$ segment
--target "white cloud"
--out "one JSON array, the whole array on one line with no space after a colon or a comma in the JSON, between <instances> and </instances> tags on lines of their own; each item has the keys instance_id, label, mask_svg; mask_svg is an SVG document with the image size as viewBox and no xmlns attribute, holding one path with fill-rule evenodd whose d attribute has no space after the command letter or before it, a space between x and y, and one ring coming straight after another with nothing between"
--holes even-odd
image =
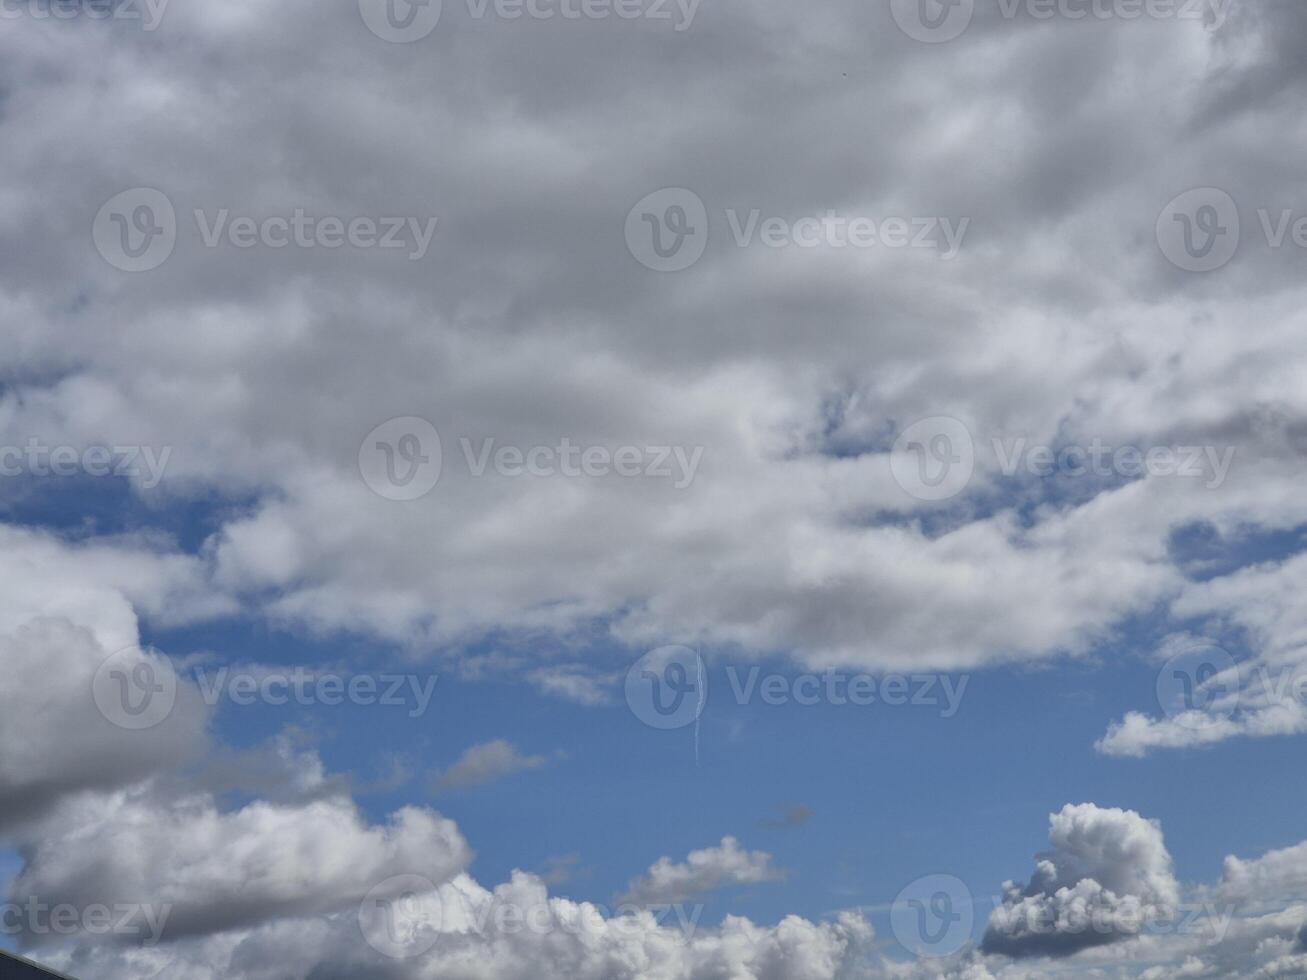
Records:
<instances>
[{"instance_id":1,"label":"white cloud","mask_svg":"<svg viewBox=\"0 0 1307 980\"><path fill-rule=\"evenodd\" d=\"M676 863L666 856L659 858L643 876L632 881L622 901L643 905L675 903L725 887L782 880L784 873L773 866L773 857L764 851L746 851L734 837L726 836L718 846L691 851L684 862Z\"/></svg>"},{"instance_id":2,"label":"white cloud","mask_svg":"<svg viewBox=\"0 0 1307 980\"><path fill-rule=\"evenodd\" d=\"M1244 901L1255 899L1261 901L1307 901L1307 841L1293 846L1268 852L1257 859L1245 860L1230 855L1225 859L1220 887L1221 893L1227 897Z\"/></svg>"},{"instance_id":3,"label":"white cloud","mask_svg":"<svg viewBox=\"0 0 1307 980\"><path fill-rule=\"evenodd\" d=\"M983 944L985 950L1015 957L1068 955L1085 948L1117 942L1137 934L1148 922L1173 915L1181 895L1159 825L1132 811L1101 808L1093 804L1068 805L1050 817L1050 851L1038 858L1034 874L1024 887L1009 881L1003 886L1003 902L990 916Z\"/></svg>"},{"instance_id":4,"label":"white cloud","mask_svg":"<svg viewBox=\"0 0 1307 980\"><path fill-rule=\"evenodd\" d=\"M455 977L477 980L710 980L727 976L750 980L841 980L858 976L858 960L874 938L871 928L858 916L846 915L826 924L791 917L772 927L760 927L742 918L729 918L718 928L685 932L673 919L660 925L651 912L615 917L602 915L598 907L549 896L540 880L521 874L489 891L464 875L412 903L404 912L418 927L407 934L420 948L434 932L435 945L417 957L388 960L361 942L356 915L275 922L259 928L144 950L91 949L60 959L66 969L77 963L87 974L111 980L160 975L190 980L301 980L365 975L386 980L432 980ZM511 908L533 913L537 927L511 924L495 910Z\"/></svg>"},{"instance_id":5,"label":"white cloud","mask_svg":"<svg viewBox=\"0 0 1307 980\"><path fill-rule=\"evenodd\" d=\"M540 691L580 704L591 706L608 703L611 699L612 678L597 676L589 672L581 665L561 665L534 669L527 677Z\"/></svg>"},{"instance_id":6,"label":"white cloud","mask_svg":"<svg viewBox=\"0 0 1307 980\"><path fill-rule=\"evenodd\" d=\"M51 904L65 903L78 907L143 900L171 909L166 936L175 938L255 925L273 919L317 914L355 907L377 882L399 874L421 874L438 881L451 877L469 863L472 853L453 823L430 811L409 807L396 812L385 826L369 825L351 801L339 798L280 804L258 801L224 813L207 794L159 799L150 785L66 803L24 840L28 861L10 891L19 901L34 895Z\"/></svg>"}]
</instances>

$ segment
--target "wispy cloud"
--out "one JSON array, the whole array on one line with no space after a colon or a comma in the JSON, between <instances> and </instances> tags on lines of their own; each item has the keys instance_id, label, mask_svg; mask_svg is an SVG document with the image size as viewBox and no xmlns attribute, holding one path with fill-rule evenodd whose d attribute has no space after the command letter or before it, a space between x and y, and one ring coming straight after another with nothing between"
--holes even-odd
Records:
<instances>
[{"instance_id":1,"label":"wispy cloud","mask_svg":"<svg viewBox=\"0 0 1307 980\"><path fill-rule=\"evenodd\" d=\"M433 792L467 789L491 783L517 773L542 768L550 763L551 758L543 755L527 755L522 753L511 743L501 738L475 745L467 749L460 758L442 773L433 774L432 781Z\"/></svg>"},{"instance_id":2,"label":"wispy cloud","mask_svg":"<svg viewBox=\"0 0 1307 980\"><path fill-rule=\"evenodd\" d=\"M784 872L774 867L772 855L766 852L745 850L733 836L722 838L720 845L690 852L685 862L677 863L664 856L648 869L646 874L633 880L620 901L644 905L675 903L728 886L777 881L784 878Z\"/></svg>"}]
</instances>

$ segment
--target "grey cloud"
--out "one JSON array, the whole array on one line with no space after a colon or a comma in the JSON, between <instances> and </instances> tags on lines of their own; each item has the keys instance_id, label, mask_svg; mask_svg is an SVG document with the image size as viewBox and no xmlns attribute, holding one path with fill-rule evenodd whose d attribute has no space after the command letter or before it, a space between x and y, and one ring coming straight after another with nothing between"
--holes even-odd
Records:
<instances>
[{"instance_id":1,"label":"grey cloud","mask_svg":"<svg viewBox=\"0 0 1307 980\"><path fill-rule=\"evenodd\" d=\"M988 461L941 540L912 533L922 509L891 482L882 452L835 461L809 452L832 390L860 393L854 426L878 434L941 411L962 416L978 434L1080 432L1150 440L1182 430L1213 438L1262 400L1226 369L1279 364L1297 332L1284 320L1296 279L1280 256L1235 264L1220 287L1169 272L1150 237L1157 211L1179 189L1204 179L1273 203L1294 193L1270 157L1250 160L1236 120L1196 118L1209 89L1226 81L1222 47L1280 29L1295 9L1278 4L1234 14L1220 32L1177 23L1010 24L983 17L946 55L900 35L883 8L800 10L776 2L702 9L692 29L677 35L650 23L479 22L454 7L426 42L391 46L368 34L353 9L255 5L227 14L176 4L155 35L115 34L103 79L84 75L110 37L76 25L16 21L4 47L8 146L46 146L57 136L82 169L73 181L37 153L17 154L10 178L23 183L0 230L13 369L31 380L7 393L11 428L174 445L163 493L254 496L254 506L230 515L205 549L221 586L273 618L315 629L362 629L418 647L455 648L491 630L571 636L599 621L635 646L672 631L828 663L968 665L1091 649L1123 618L1176 596L1183 578L1160 557L1172 515L1285 522L1302 507L1262 496L1100 486L1025 529L992 496ZM454 449L457 437L704 445L701 477L684 493L646 484L476 481L450 465L432 496L402 514L358 485L356 456L361 437L387 416L427 415ZM131 278L108 268L89 246L86 225L109 194L143 183L173 197L184 230L197 207L268 216L301 206L316 214L439 216L435 241L421 264L380 254L206 248L192 227L162 268ZM958 260L945 266L917 255L733 248L722 224L728 206L793 217L827 211L969 216L972 227ZM705 260L679 277L649 273L625 254L620 223L643 193L677 183L702 195L716 224ZM1268 332L1253 339L1232 326L1229 290L1256 290ZM1248 467L1262 486L1288 480L1282 452ZM46 78L59 118L33 110L32 77ZM1194 316L1214 323L1200 357L1189 349ZM411 546L433 528L443 547L437 564ZM1307 411L1285 386L1273 394L1291 421ZM1003 589L966 588L976 567L994 571ZM908 597L924 587L937 598L927 623ZM912 555L907 589L883 557ZM594 699L568 678L549 674L554 690ZM896 530L856 518L886 512L902 522ZM1162 166L1179 138L1188 152L1176 167ZM611 560L615 528L627 535L622 560ZM163 105L145 105L143 91L170 92ZM1035 598L1020 583L1059 583ZM758 541L759 526L793 529ZM1124 530L1094 535L1107 518Z\"/></svg>"},{"instance_id":2,"label":"grey cloud","mask_svg":"<svg viewBox=\"0 0 1307 980\"><path fill-rule=\"evenodd\" d=\"M517 773L545 767L550 761L546 755L524 755L511 743L501 738L469 747L446 771L432 776L434 791L439 792L471 788L487 784Z\"/></svg>"}]
</instances>

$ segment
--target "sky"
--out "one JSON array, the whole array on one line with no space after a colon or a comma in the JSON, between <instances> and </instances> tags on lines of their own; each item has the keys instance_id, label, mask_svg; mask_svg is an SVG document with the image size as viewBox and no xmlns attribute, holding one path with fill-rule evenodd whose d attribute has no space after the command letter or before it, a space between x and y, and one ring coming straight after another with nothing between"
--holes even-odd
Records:
<instances>
[{"instance_id":1,"label":"sky","mask_svg":"<svg viewBox=\"0 0 1307 980\"><path fill-rule=\"evenodd\" d=\"M1307 508L1300 487L1307 418L1303 327L1307 184L1300 171L1307 9L1293 0L367 0L7 0L0 16L0 732L0 946L84 980L334 980L955 980L1273 978L1307 973L1307 785L1298 775L1307 723Z\"/></svg>"}]
</instances>

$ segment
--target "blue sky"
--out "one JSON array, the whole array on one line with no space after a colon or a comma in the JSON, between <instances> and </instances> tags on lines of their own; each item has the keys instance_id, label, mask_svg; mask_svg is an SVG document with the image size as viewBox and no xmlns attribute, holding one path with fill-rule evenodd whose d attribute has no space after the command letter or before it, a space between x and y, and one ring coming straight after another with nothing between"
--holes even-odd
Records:
<instances>
[{"instance_id":1,"label":"blue sky","mask_svg":"<svg viewBox=\"0 0 1307 980\"><path fill-rule=\"evenodd\" d=\"M709 900L707 918L740 913L768 923L792 912L817 918L848 905L867 906L876 922L902 886L925 873L944 872L965 880L982 903L1032 855L1049 813L1081 799L1136 810L1163 822L1179 878L1200 883L1215 876L1225 854L1255 854L1296 843L1307 789L1300 781L1266 775L1292 772L1302 745L1298 739L1247 740L1142 759L1108 759L1093 749L1108 720L1132 710L1156 712L1156 664L1149 662L1159 634L1176 626L1157 617L1132 625L1127 635L1078 661L950 675L955 689L967 677L955 716L944 718L944 706L735 703L728 654L706 650L709 692L696 757L694 727L662 732L641 724L618 694L604 706L578 706L508 679L470 681L438 668L418 670L395 648L360 639L312 638L249 621L145 634L145 640L180 657L204 652L286 666L346 663L378 673L437 675L434 698L422 716L410 717L412 702L394 706L223 706L216 723L224 742L253 747L291 725L311 734L329 768L368 784L379 780L397 756L414 778L391 790L362 794L361 803L377 819L408 802L429 800L462 825L477 827L475 874L502 881L515 867L545 873L552 859L566 859L572 878L557 890L577 899L610 904L635 874L663 854L682 854L729 833L773 854L789 874L785 882L729 890ZM429 771L446 769L470 745L496 739L560 757L545 767L476 788L430 796ZM1239 565L1291 545L1296 533L1218 556ZM631 661L626 650L599 649L594 658L624 672ZM799 827L776 827L796 805L811 808L812 816ZM784 660L761 662L762 674L801 675ZM1255 797L1265 805L1255 822L1240 802ZM744 685L749 666L734 661L736 686Z\"/></svg>"}]
</instances>

